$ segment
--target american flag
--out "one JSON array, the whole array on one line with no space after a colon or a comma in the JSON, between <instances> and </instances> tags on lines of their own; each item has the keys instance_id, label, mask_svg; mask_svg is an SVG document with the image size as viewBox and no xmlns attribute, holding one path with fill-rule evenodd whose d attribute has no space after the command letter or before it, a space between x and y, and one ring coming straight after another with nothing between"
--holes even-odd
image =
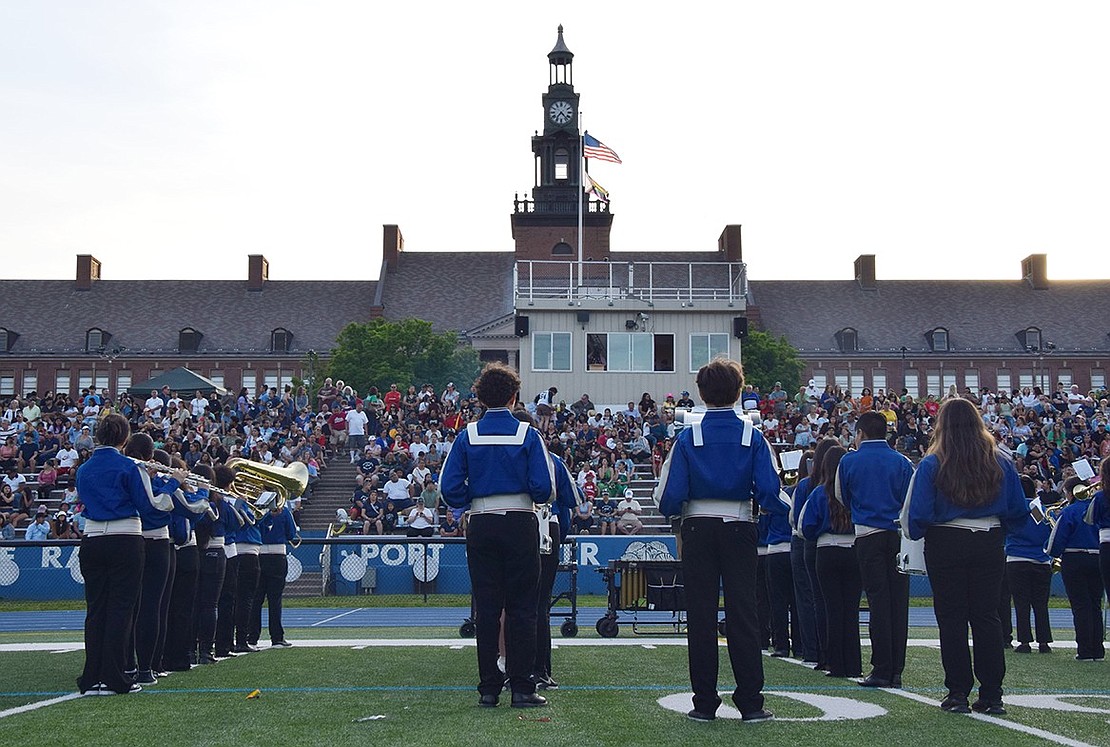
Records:
<instances>
[{"instance_id":1,"label":"american flag","mask_svg":"<svg viewBox=\"0 0 1110 747\"><path fill-rule=\"evenodd\" d=\"M583 154L585 158L593 158L599 160L620 164L622 162L617 153L600 141L592 136L587 132L583 132Z\"/></svg>"}]
</instances>

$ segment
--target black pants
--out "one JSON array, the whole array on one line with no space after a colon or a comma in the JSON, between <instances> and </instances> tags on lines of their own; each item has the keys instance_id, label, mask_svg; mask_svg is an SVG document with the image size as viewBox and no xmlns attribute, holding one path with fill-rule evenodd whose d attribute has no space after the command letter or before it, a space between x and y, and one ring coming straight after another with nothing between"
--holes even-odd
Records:
<instances>
[{"instance_id":1,"label":"black pants","mask_svg":"<svg viewBox=\"0 0 1110 747\"><path fill-rule=\"evenodd\" d=\"M804 562L809 580L813 603L813 609L817 638L818 653L817 662L821 665L827 665L827 630L826 607L824 599L816 569L816 541L805 540L804 549Z\"/></svg>"},{"instance_id":2,"label":"black pants","mask_svg":"<svg viewBox=\"0 0 1110 747\"><path fill-rule=\"evenodd\" d=\"M239 555L238 572L237 597L235 607L235 631L234 636L235 646L239 648L248 645L252 624L252 616L259 579L259 554L244 553Z\"/></svg>"},{"instance_id":3,"label":"black pants","mask_svg":"<svg viewBox=\"0 0 1110 747\"><path fill-rule=\"evenodd\" d=\"M771 645L775 651L789 651L791 647L791 631L790 624L792 616L793 582L791 569L790 554L785 552L767 554L765 559L766 577L770 616Z\"/></svg>"},{"instance_id":4,"label":"black pants","mask_svg":"<svg viewBox=\"0 0 1110 747\"><path fill-rule=\"evenodd\" d=\"M77 681L79 690L83 692L102 682L115 692L126 693L132 682L124 673L128 661L127 644L132 632L133 613L140 594L145 549L142 536L109 535L82 539L78 561L84 581L87 609L85 624L85 666Z\"/></svg>"},{"instance_id":5,"label":"black pants","mask_svg":"<svg viewBox=\"0 0 1110 747\"><path fill-rule=\"evenodd\" d=\"M795 649L806 662L818 662L820 651L817 638L816 618L813 606L813 593L805 563L805 539L796 536L792 538L791 553L792 578L794 590L795 608L797 612L799 637L795 644Z\"/></svg>"},{"instance_id":6,"label":"black pants","mask_svg":"<svg viewBox=\"0 0 1110 747\"><path fill-rule=\"evenodd\" d=\"M162 659L162 668L172 671L188 670L189 666L189 652L195 636L194 624L198 582L199 562L198 548L194 545L175 549L175 570L169 596L166 636Z\"/></svg>"},{"instance_id":7,"label":"black pants","mask_svg":"<svg viewBox=\"0 0 1110 747\"><path fill-rule=\"evenodd\" d=\"M683 520L681 525L683 574L687 607L688 654L694 709L704 713L715 713L721 702L717 692L718 658L718 601L723 585L728 653L736 684L732 699L742 714L762 710L764 680L756 608L757 529L753 523L702 517Z\"/></svg>"},{"instance_id":8,"label":"black pants","mask_svg":"<svg viewBox=\"0 0 1110 747\"><path fill-rule=\"evenodd\" d=\"M551 597L562 548L558 541L558 529L552 525L552 535L553 543L552 552L546 555L540 554L540 571L537 602L536 655L532 673L539 677L551 677L551 640L550 611Z\"/></svg>"},{"instance_id":9,"label":"black pants","mask_svg":"<svg viewBox=\"0 0 1110 747\"><path fill-rule=\"evenodd\" d=\"M1072 611L1077 645L1077 656L1082 659L1103 659L1105 655L1102 610L1103 585L1099 570L1099 557L1091 553L1065 552L1062 557L1061 574Z\"/></svg>"},{"instance_id":10,"label":"black pants","mask_svg":"<svg viewBox=\"0 0 1110 747\"><path fill-rule=\"evenodd\" d=\"M1100 545L1099 560L1101 575L1106 592L1108 601L1110 604L1110 542L1102 542Z\"/></svg>"},{"instance_id":11,"label":"black pants","mask_svg":"<svg viewBox=\"0 0 1110 747\"><path fill-rule=\"evenodd\" d=\"M757 555L755 579L756 586L755 597L759 642L761 650L770 648L771 642L770 611L770 603L768 595L766 554L759 554L757 549Z\"/></svg>"},{"instance_id":12,"label":"black pants","mask_svg":"<svg viewBox=\"0 0 1110 747\"><path fill-rule=\"evenodd\" d=\"M972 656L968 644L969 624L974 648L974 675L980 680L979 697L988 702L1001 702L1005 669L1001 626L998 616L999 591L1005 564L1003 529L976 531L934 525L927 530L925 538L925 555L926 567L934 595L934 606L939 628L942 664L945 672L945 684L951 694L968 697L973 687Z\"/></svg>"},{"instance_id":13,"label":"black pants","mask_svg":"<svg viewBox=\"0 0 1110 747\"><path fill-rule=\"evenodd\" d=\"M218 602L221 597L226 573L226 556L222 545L203 551L200 558L197 599L197 618L196 625L199 656L212 655L218 620Z\"/></svg>"},{"instance_id":14,"label":"black pants","mask_svg":"<svg viewBox=\"0 0 1110 747\"><path fill-rule=\"evenodd\" d=\"M826 663L831 676L846 677L859 676L862 672L862 660L859 627L859 604L862 592L862 584L855 547L818 547L816 562L826 607L827 635Z\"/></svg>"},{"instance_id":15,"label":"black pants","mask_svg":"<svg viewBox=\"0 0 1110 747\"><path fill-rule=\"evenodd\" d=\"M503 514L477 514L470 517L467 535L467 556L476 620L476 636L479 677L478 691L483 695L496 695L503 689L504 677L497 666L501 612L505 612L506 673L513 693L535 693L535 683L531 681L536 649L536 616L540 567L537 517L532 511L510 511Z\"/></svg>"},{"instance_id":16,"label":"black pants","mask_svg":"<svg viewBox=\"0 0 1110 747\"><path fill-rule=\"evenodd\" d=\"M239 563L241 558L238 554L226 559L223 585L219 597L216 619L214 648L216 654L226 656L234 646L235 610L238 595Z\"/></svg>"},{"instance_id":17,"label":"black pants","mask_svg":"<svg viewBox=\"0 0 1110 747\"><path fill-rule=\"evenodd\" d=\"M1012 617L1011 594L1008 577L1008 564L1004 564L1003 571L1003 575L1001 580L998 607L998 614L1001 628L1002 640L1004 648L1009 648L1013 640L1013 626L1011 620Z\"/></svg>"},{"instance_id":18,"label":"black pants","mask_svg":"<svg viewBox=\"0 0 1110 747\"><path fill-rule=\"evenodd\" d=\"M155 663L155 652L164 642L166 620L165 613L168 609L168 588L174 550L170 539L147 539L145 545L143 578L140 601L137 607L134 638L135 642L136 668L144 672L150 671Z\"/></svg>"},{"instance_id":19,"label":"black pants","mask_svg":"<svg viewBox=\"0 0 1110 747\"><path fill-rule=\"evenodd\" d=\"M1052 570L1050 565L1018 561L1006 563L1006 575L1016 612L1016 638L1019 643L1030 643L1035 640L1039 643L1050 643L1053 639L1049 618L1048 604L1050 593ZM1030 614L1032 610L1035 629L1035 639L1030 623Z\"/></svg>"},{"instance_id":20,"label":"black pants","mask_svg":"<svg viewBox=\"0 0 1110 747\"><path fill-rule=\"evenodd\" d=\"M257 644L261 634L261 612L264 601L268 607L268 631L272 644L285 640L284 629L282 623L282 599L288 571L288 559L285 554L275 553L264 553L258 556L259 570L258 588L255 594L248 643Z\"/></svg>"},{"instance_id":21,"label":"black pants","mask_svg":"<svg viewBox=\"0 0 1110 747\"><path fill-rule=\"evenodd\" d=\"M869 632L872 649L871 660L872 670L871 675L879 679L899 681L905 664L908 629L909 577L897 571L897 560L900 550L900 538L898 532L884 530L857 538L855 544L862 582L868 600L869 614ZM990 598L996 606L997 592Z\"/></svg>"}]
</instances>

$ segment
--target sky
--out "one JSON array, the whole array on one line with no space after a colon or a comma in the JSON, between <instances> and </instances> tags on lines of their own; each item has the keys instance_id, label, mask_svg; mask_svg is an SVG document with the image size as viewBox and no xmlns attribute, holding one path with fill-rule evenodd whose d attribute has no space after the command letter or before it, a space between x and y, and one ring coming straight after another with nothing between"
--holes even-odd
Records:
<instances>
[{"instance_id":1,"label":"sky","mask_svg":"<svg viewBox=\"0 0 1110 747\"><path fill-rule=\"evenodd\" d=\"M745 262L751 279L846 279L859 254L876 254L878 279L1018 278L1021 258L1046 252L1051 279L1107 278L1110 191L1109 4L1104 2L855 2L607 3L258 1L4 0L0 4L0 274L10 278L73 278L77 253L97 256L105 279L246 278L248 253L267 256L271 279L376 279L381 265L382 224L399 224L407 251L510 251L512 199L534 186L530 137L544 124L541 105L558 24L564 24L585 128L619 153L624 164L591 163L591 175L612 194L612 250L712 251L725 224L742 223Z\"/></svg>"}]
</instances>

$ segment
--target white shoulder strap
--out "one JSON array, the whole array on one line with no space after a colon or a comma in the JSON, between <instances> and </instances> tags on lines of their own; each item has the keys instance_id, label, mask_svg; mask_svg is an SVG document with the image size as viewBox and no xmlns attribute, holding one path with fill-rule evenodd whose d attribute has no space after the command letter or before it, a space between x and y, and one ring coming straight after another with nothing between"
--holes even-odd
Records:
<instances>
[{"instance_id":1,"label":"white shoulder strap","mask_svg":"<svg viewBox=\"0 0 1110 747\"><path fill-rule=\"evenodd\" d=\"M697 421L692 424L692 433L693 443L695 447L701 447L704 443L701 425L701 421Z\"/></svg>"},{"instance_id":2,"label":"white shoulder strap","mask_svg":"<svg viewBox=\"0 0 1110 747\"><path fill-rule=\"evenodd\" d=\"M754 426L749 420L737 416L743 426L741 446L746 448L751 446L752 436ZM692 438L694 447L700 447L704 445L704 440L702 430L702 421L699 420L691 424Z\"/></svg>"},{"instance_id":3,"label":"white shoulder strap","mask_svg":"<svg viewBox=\"0 0 1110 747\"><path fill-rule=\"evenodd\" d=\"M511 445L516 446L523 445L528 432L529 425L521 420L518 424L516 433L512 435L482 435L478 433L478 422L472 422L467 425L468 440L471 445Z\"/></svg>"}]
</instances>

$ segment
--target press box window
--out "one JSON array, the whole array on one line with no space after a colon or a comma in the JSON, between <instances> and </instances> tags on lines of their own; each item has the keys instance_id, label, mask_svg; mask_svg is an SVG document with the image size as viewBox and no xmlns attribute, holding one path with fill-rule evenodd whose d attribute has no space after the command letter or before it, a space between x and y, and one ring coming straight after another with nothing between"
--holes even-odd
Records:
<instances>
[{"instance_id":1,"label":"press box window","mask_svg":"<svg viewBox=\"0 0 1110 747\"><path fill-rule=\"evenodd\" d=\"M596 333L587 335L587 369L593 371L632 372L674 372L674 334L632 333Z\"/></svg>"},{"instance_id":2,"label":"press box window","mask_svg":"<svg viewBox=\"0 0 1110 747\"><path fill-rule=\"evenodd\" d=\"M532 334L533 348L532 370L537 371L571 371L571 334L567 332L540 332Z\"/></svg>"},{"instance_id":3,"label":"press box window","mask_svg":"<svg viewBox=\"0 0 1110 747\"><path fill-rule=\"evenodd\" d=\"M690 334L690 373L697 372L700 368L716 358L729 356L729 335L725 333L712 333L708 334Z\"/></svg>"}]
</instances>

